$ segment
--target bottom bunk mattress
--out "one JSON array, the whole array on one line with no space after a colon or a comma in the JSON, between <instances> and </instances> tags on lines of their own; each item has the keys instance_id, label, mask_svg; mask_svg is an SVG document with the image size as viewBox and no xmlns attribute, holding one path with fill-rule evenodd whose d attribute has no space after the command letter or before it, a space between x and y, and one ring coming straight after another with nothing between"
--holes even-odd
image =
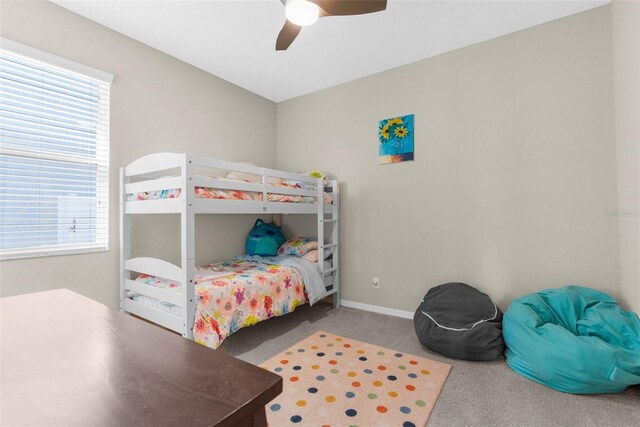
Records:
<instances>
[{"instance_id":1,"label":"bottom bunk mattress","mask_svg":"<svg viewBox=\"0 0 640 427\"><path fill-rule=\"evenodd\" d=\"M314 263L295 257L282 257L272 258L249 257L231 261L219 262L196 268L195 280L196 310L194 322L194 341L215 349L220 346L224 339L239 329L272 317L287 314L300 305L309 301L310 294L312 303L320 299L327 291ZM127 296L137 302L180 316L181 312L178 306L130 291ZM135 281L167 290L182 293L181 284L153 276L142 274Z\"/></svg>"}]
</instances>

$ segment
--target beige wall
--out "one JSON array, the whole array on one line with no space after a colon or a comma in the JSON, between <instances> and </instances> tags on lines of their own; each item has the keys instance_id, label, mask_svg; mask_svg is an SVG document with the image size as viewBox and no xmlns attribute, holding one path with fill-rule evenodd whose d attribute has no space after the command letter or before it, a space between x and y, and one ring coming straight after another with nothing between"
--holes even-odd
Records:
<instances>
[{"instance_id":1,"label":"beige wall","mask_svg":"<svg viewBox=\"0 0 640 427\"><path fill-rule=\"evenodd\" d=\"M639 309L637 218L618 218L610 212L638 209L637 185L638 155L637 140L637 98L631 96L639 83L624 72L639 61L631 41L638 33L626 10L618 5L607 6L279 104L275 104L48 2L1 2L0 35L114 74L111 103L111 251L103 253L0 262L1 296L66 287L113 306L117 303L118 265L117 168L142 155L159 151L187 151L230 160L249 160L287 170L321 168L343 180L343 286L345 299L411 311L429 287L451 280L467 281L490 293L504 308L511 299L528 292L569 283L581 283L607 291ZM239 254L254 217L235 216L198 218L197 251L200 263ZM377 119L408 113L416 113L416 162L378 166L376 141ZM170 216L158 216L134 223L139 244L135 252L178 262L178 220ZM314 231L312 222L288 216L283 222L287 233ZM614 63L617 121L613 116L613 79ZM370 283L373 276L381 278L381 289L373 291ZM618 134L618 158L613 133Z\"/></svg>"},{"instance_id":2,"label":"beige wall","mask_svg":"<svg viewBox=\"0 0 640 427\"><path fill-rule=\"evenodd\" d=\"M492 295L503 309L512 299L532 291L573 283L595 287L619 297L618 222L606 212L617 208L611 52L611 7L603 7L278 104L278 167L285 169L322 168L343 181L342 239L342 278L344 299L411 311L430 287L449 281L465 281ZM415 162L381 166L377 164L377 120L415 112ZM381 288L373 291L370 278L380 277Z\"/></svg>"},{"instance_id":3,"label":"beige wall","mask_svg":"<svg viewBox=\"0 0 640 427\"><path fill-rule=\"evenodd\" d=\"M276 167L275 104L269 101L84 18L49 2L35 1L12 2L3 0L0 6L0 35L113 74L115 78L111 94L111 144L110 251L101 253L9 261L0 262L1 295L6 296L55 288L66 287L115 307L118 293L118 168L143 155L158 151L190 152L230 160L250 160L265 166ZM198 220L197 253L201 255L198 262L231 257L242 252L245 236L254 218L243 216L209 216ZM169 216L158 216L133 224L138 234L145 234L144 247L138 247L137 253L160 257L178 262L179 220Z\"/></svg>"},{"instance_id":4,"label":"beige wall","mask_svg":"<svg viewBox=\"0 0 640 427\"><path fill-rule=\"evenodd\" d=\"M613 54L614 62L615 124L618 158L618 211L620 243L621 292L624 300L634 311L640 313L640 2L615 0L612 4Z\"/></svg>"}]
</instances>

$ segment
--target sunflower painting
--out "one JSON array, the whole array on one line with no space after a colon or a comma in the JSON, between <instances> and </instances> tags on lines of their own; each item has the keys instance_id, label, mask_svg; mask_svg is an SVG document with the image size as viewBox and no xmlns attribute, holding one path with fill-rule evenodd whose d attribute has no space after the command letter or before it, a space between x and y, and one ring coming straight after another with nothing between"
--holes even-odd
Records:
<instances>
[{"instance_id":1,"label":"sunflower painting","mask_svg":"<svg viewBox=\"0 0 640 427\"><path fill-rule=\"evenodd\" d=\"M379 151L380 164L398 163L405 161L414 160L414 114L381 120L380 119L378 131Z\"/></svg>"}]
</instances>

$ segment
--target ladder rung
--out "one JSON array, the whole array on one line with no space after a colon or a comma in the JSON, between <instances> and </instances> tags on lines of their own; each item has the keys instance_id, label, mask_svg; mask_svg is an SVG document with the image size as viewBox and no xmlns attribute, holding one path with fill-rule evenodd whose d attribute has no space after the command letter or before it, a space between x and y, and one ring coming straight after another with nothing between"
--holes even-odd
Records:
<instances>
[{"instance_id":1,"label":"ladder rung","mask_svg":"<svg viewBox=\"0 0 640 427\"><path fill-rule=\"evenodd\" d=\"M322 247L325 249L335 247L337 247L337 243L331 243L329 244L324 244Z\"/></svg>"},{"instance_id":2,"label":"ladder rung","mask_svg":"<svg viewBox=\"0 0 640 427\"><path fill-rule=\"evenodd\" d=\"M326 223L329 222L337 222L337 219L321 219L321 221Z\"/></svg>"},{"instance_id":3,"label":"ladder rung","mask_svg":"<svg viewBox=\"0 0 640 427\"><path fill-rule=\"evenodd\" d=\"M337 271L337 268L334 267L334 268L329 269L323 272L324 276L328 276L332 274L336 271Z\"/></svg>"}]
</instances>

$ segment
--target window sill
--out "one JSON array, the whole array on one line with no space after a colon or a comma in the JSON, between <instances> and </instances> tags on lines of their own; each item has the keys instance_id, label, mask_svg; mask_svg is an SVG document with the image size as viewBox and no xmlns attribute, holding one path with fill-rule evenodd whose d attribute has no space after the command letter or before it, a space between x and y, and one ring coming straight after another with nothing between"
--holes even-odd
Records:
<instances>
[{"instance_id":1,"label":"window sill","mask_svg":"<svg viewBox=\"0 0 640 427\"><path fill-rule=\"evenodd\" d=\"M5 254L0 254L0 261L6 261L22 259L37 258L57 256L76 255L93 253L106 252L110 251L108 247L95 247L91 248L71 249L54 249L29 252Z\"/></svg>"}]
</instances>

